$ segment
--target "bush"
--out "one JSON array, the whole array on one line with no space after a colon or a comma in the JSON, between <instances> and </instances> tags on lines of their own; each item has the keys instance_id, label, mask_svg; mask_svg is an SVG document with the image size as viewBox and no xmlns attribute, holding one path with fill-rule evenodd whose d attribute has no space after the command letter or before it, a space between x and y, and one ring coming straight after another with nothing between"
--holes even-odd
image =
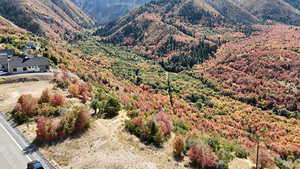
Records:
<instances>
[{"instance_id":1,"label":"bush","mask_svg":"<svg viewBox=\"0 0 300 169\"><path fill-rule=\"evenodd\" d=\"M201 142L197 142L199 143L194 144L191 148L187 153L188 156L193 163L198 166L202 168L212 168L217 167L219 159L218 158L210 148L209 146Z\"/></svg>"},{"instance_id":2,"label":"bush","mask_svg":"<svg viewBox=\"0 0 300 169\"><path fill-rule=\"evenodd\" d=\"M62 72L64 73L59 73L55 74L55 79L54 81L56 82L56 86L59 88L63 89L67 89L70 84L69 80L67 79L69 78L67 74L68 73Z\"/></svg>"},{"instance_id":3,"label":"bush","mask_svg":"<svg viewBox=\"0 0 300 169\"><path fill-rule=\"evenodd\" d=\"M177 136L177 138L176 136L173 144L174 154L175 157L181 157L183 152L184 146L183 138L179 136Z\"/></svg>"},{"instance_id":4,"label":"bush","mask_svg":"<svg viewBox=\"0 0 300 169\"><path fill-rule=\"evenodd\" d=\"M238 158L242 158L247 159L248 155L249 157L249 153L246 149L240 148L239 148L235 150L235 154Z\"/></svg>"},{"instance_id":5,"label":"bush","mask_svg":"<svg viewBox=\"0 0 300 169\"><path fill-rule=\"evenodd\" d=\"M186 135L187 131L188 133L189 128L189 124L187 122L183 122L175 121L173 122L174 126L174 131L179 134L182 135Z\"/></svg>"},{"instance_id":6,"label":"bush","mask_svg":"<svg viewBox=\"0 0 300 169\"><path fill-rule=\"evenodd\" d=\"M48 119L47 119L44 117L40 117L37 119L37 123L36 136L38 141L42 141L46 140L46 136L49 134L47 134L47 130L49 123L48 124Z\"/></svg>"},{"instance_id":7,"label":"bush","mask_svg":"<svg viewBox=\"0 0 300 169\"><path fill-rule=\"evenodd\" d=\"M34 117L36 114L36 109L38 105L37 99L33 98L32 95L22 95L18 100L18 101L12 113L12 114L16 121L20 123L28 120L28 118Z\"/></svg>"},{"instance_id":8,"label":"bush","mask_svg":"<svg viewBox=\"0 0 300 169\"><path fill-rule=\"evenodd\" d=\"M118 115L119 110L120 112L121 106L119 100L115 99L117 98L111 97L102 105L104 105L103 112L105 118L112 118Z\"/></svg>"},{"instance_id":9,"label":"bush","mask_svg":"<svg viewBox=\"0 0 300 169\"><path fill-rule=\"evenodd\" d=\"M172 125L170 121L168 115L167 117L166 113L161 112L157 114L156 113L153 117L153 120L158 124L163 135L166 137L170 136L172 129Z\"/></svg>"},{"instance_id":10,"label":"bush","mask_svg":"<svg viewBox=\"0 0 300 169\"><path fill-rule=\"evenodd\" d=\"M65 137L78 132L81 132L89 128L90 124L90 118L88 113L86 109L82 108L77 108L72 112L65 113L65 114L61 120L51 120L44 117L39 117L37 121L37 128L36 132L37 136L37 141L46 142L65 138Z\"/></svg>"},{"instance_id":11,"label":"bush","mask_svg":"<svg viewBox=\"0 0 300 169\"><path fill-rule=\"evenodd\" d=\"M153 118L146 119L142 116L136 117L134 119L125 121L125 126L128 131L133 134L140 138L141 140L146 142L148 143L152 143L157 146L159 146L165 141L169 138L171 131L171 124L168 120L166 116L160 113L155 115L154 114Z\"/></svg>"},{"instance_id":12,"label":"bush","mask_svg":"<svg viewBox=\"0 0 300 169\"><path fill-rule=\"evenodd\" d=\"M90 127L90 117L88 111L84 108L80 108L78 112L77 119L75 123L75 128L80 131L82 131Z\"/></svg>"},{"instance_id":13,"label":"bush","mask_svg":"<svg viewBox=\"0 0 300 169\"><path fill-rule=\"evenodd\" d=\"M39 105L37 109L37 115L49 117L52 116L58 116L59 114L59 108L53 106L48 103L43 103Z\"/></svg>"},{"instance_id":14,"label":"bush","mask_svg":"<svg viewBox=\"0 0 300 169\"><path fill-rule=\"evenodd\" d=\"M260 168L272 168L276 165L275 164L273 160L272 157L268 151L263 149L261 151L260 149L259 158L259 162Z\"/></svg>"},{"instance_id":15,"label":"bush","mask_svg":"<svg viewBox=\"0 0 300 169\"><path fill-rule=\"evenodd\" d=\"M50 101L51 96L49 90L47 89L43 91L41 96L38 102L40 104L45 103L49 103Z\"/></svg>"},{"instance_id":16,"label":"bush","mask_svg":"<svg viewBox=\"0 0 300 169\"><path fill-rule=\"evenodd\" d=\"M90 95L88 91L88 89L91 87L85 83L80 83L75 81L74 83L69 86L68 91L73 97L77 97L82 100L83 104L84 102L85 104L88 99L89 94Z\"/></svg>"},{"instance_id":17,"label":"bush","mask_svg":"<svg viewBox=\"0 0 300 169\"><path fill-rule=\"evenodd\" d=\"M54 94L51 96L50 103L51 105L56 106L62 106L66 103L65 98L63 95L59 94Z\"/></svg>"},{"instance_id":18,"label":"bush","mask_svg":"<svg viewBox=\"0 0 300 169\"><path fill-rule=\"evenodd\" d=\"M68 92L74 97L78 97L78 96L80 93L79 88L77 84L71 84L68 89Z\"/></svg>"}]
</instances>

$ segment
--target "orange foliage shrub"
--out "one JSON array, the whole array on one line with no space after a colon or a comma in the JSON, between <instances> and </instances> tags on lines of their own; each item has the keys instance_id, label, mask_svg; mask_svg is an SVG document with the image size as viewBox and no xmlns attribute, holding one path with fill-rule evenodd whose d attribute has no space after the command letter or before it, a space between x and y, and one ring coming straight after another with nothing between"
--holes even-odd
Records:
<instances>
[{"instance_id":1,"label":"orange foliage shrub","mask_svg":"<svg viewBox=\"0 0 300 169\"><path fill-rule=\"evenodd\" d=\"M77 84L71 84L68 89L68 91L72 96L76 97L80 94L79 87Z\"/></svg>"},{"instance_id":2,"label":"orange foliage shrub","mask_svg":"<svg viewBox=\"0 0 300 169\"><path fill-rule=\"evenodd\" d=\"M77 118L75 125L75 128L80 131L84 130L89 127L90 122L90 118L89 114L87 110L83 108L80 108L78 113Z\"/></svg>"},{"instance_id":3,"label":"orange foliage shrub","mask_svg":"<svg viewBox=\"0 0 300 169\"><path fill-rule=\"evenodd\" d=\"M45 90L44 90L38 102L41 104L42 103L49 103L50 101L51 95L48 89L47 89Z\"/></svg>"},{"instance_id":4,"label":"orange foliage shrub","mask_svg":"<svg viewBox=\"0 0 300 169\"><path fill-rule=\"evenodd\" d=\"M184 145L183 138L179 136L177 136L174 141L173 145L174 153L175 157L179 157L181 156L184 149Z\"/></svg>"},{"instance_id":5,"label":"orange foliage shrub","mask_svg":"<svg viewBox=\"0 0 300 169\"><path fill-rule=\"evenodd\" d=\"M18 101L13 111L12 110L12 115L15 119L17 122L21 123L25 121L34 116L35 116L37 107L38 106L37 101L38 100L34 98L30 95L22 95L18 100Z\"/></svg>"}]
</instances>

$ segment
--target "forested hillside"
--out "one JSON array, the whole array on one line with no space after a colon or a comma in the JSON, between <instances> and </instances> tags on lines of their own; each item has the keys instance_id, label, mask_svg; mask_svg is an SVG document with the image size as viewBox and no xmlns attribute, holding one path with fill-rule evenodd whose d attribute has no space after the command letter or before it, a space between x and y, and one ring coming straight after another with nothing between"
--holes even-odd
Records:
<instances>
[{"instance_id":1,"label":"forested hillside","mask_svg":"<svg viewBox=\"0 0 300 169\"><path fill-rule=\"evenodd\" d=\"M56 39L60 39L66 37L70 37L73 32L81 30L83 27L87 27L94 24L94 21L85 14L77 7L73 3L68 0L48 0L44 1L34 0L2 0L0 3L0 15L9 20L20 27L37 34L46 36L50 38Z\"/></svg>"}]
</instances>

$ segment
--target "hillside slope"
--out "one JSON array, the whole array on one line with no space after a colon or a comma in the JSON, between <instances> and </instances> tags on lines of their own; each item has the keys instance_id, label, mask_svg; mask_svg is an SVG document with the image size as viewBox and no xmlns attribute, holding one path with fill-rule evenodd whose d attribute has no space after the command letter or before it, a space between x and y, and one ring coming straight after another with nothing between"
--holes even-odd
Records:
<instances>
[{"instance_id":1,"label":"hillside slope","mask_svg":"<svg viewBox=\"0 0 300 169\"><path fill-rule=\"evenodd\" d=\"M146 2L151 1L149 0L71 0L76 4L84 11L92 17L100 24L104 24L113 20L128 13L129 12L134 8L135 8L141 5Z\"/></svg>"},{"instance_id":2,"label":"hillside slope","mask_svg":"<svg viewBox=\"0 0 300 169\"><path fill-rule=\"evenodd\" d=\"M0 3L0 15L11 21L15 24L34 33L44 35L51 38L56 39L60 39L61 37L68 36L73 32L77 31L81 29L86 26L94 24L93 20L86 15L77 7L73 3L68 0L47 0L43 1L37 0L2 0Z\"/></svg>"}]
</instances>

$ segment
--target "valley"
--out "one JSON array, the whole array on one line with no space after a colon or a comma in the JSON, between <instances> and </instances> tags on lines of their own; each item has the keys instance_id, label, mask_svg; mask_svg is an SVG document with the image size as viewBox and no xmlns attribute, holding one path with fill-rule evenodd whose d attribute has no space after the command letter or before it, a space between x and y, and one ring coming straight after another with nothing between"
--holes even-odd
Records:
<instances>
[{"instance_id":1,"label":"valley","mask_svg":"<svg viewBox=\"0 0 300 169\"><path fill-rule=\"evenodd\" d=\"M18 15L8 16L6 9L0 7L0 49L12 49L21 56L29 53L49 60L50 72L0 76L0 110L9 119L13 120L18 130L57 168L106 169L128 168L133 169L167 169L171 168L186 169L198 168L239 169L263 168L268 169L300 169L300 49L299 5L288 0L261 1L225 0L176 0L172 1L160 0L135 2L136 6L126 2L119 6L120 1L105 3L120 13L116 16L113 10L106 16L104 10L94 10L101 1L63 0L48 0L36 2L32 0L21 0L16 4ZM28 42L38 44L39 48L27 50L23 49ZM8 83L10 78L20 78L19 82ZM20 22L21 16L25 17L26 23ZM24 78L34 78L29 82L24 82ZM94 27L95 23L104 26Z\"/></svg>"}]
</instances>

